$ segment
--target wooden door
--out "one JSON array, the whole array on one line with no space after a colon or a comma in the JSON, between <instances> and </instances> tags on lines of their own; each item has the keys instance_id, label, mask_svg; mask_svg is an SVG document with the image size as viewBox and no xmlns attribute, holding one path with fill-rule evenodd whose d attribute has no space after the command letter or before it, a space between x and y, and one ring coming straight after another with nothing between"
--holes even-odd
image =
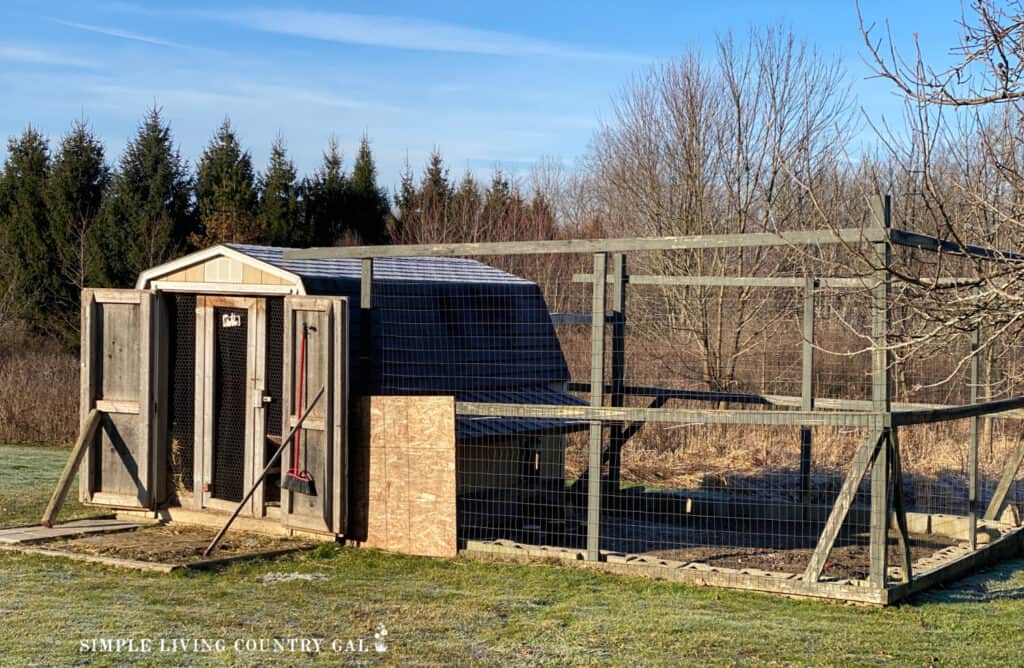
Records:
<instances>
[{"instance_id":1,"label":"wooden door","mask_svg":"<svg viewBox=\"0 0 1024 668\"><path fill-rule=\"evenodd\" d=\"M163 500L167 474L163 440L157 432L160 422L156 417L160 378L155 358L154 334L157 330L158 311L153 308L154 299L151 293L138 290L84 289L81 301L81 420L95 407L103 414L100 428L84 460L80 474L80 497L83 502L127 508L153 508Z\"/></svg>"},{"instance_id":2,"label":"wooden door","mask_svg":"<svg viewBox=\"0 0 1024 668\"><path fill-rule=\"evenodd\" d=\"M290 433L299 416L298 385L302 366L303 414L322 386L325 394L317 404L309 408L302 430L299 452L300 468L309 472L314 481L315 495L294 493L282 488L281 501L283 524L296 529L339 534L344 533L347 520L348 475L347 456L348 363L347 304L344 298L287 296L284 309L283 434ZM293 464L294 442L282 455L282 481Z\"/></svg>"}]
</instances>

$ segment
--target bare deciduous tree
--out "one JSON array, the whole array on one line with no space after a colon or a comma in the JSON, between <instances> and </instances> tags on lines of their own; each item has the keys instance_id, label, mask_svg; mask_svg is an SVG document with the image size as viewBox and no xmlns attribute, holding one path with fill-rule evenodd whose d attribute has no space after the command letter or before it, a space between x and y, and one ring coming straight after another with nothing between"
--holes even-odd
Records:
<instances>
[{"instance_id":1,"label":"bare deciduous tree","mask_svg":"<svg viewBox=\"0 0 1024 668\"><path fill-rule=\"evenodd\" d=\"M845 78L837 64L824 58L788 31L778 27L752 31L741 45L730 35L719 39L713 59L694 50L679 60L658 66L637 77L615 102L611 119L599 130L589 164L609 226L618 234L656 236L777 231L807 227L809 193L842 188L841 152L852 125ZM769 333L786 311L777 294L754 288L693 288L665 289L653 311L665 315L662 323L651 323L649 335L676 342L665 349L696 346L702 357L699 378L712 390L735 390L739 360ZM644 255L641 268L663 274L761 276L793 273L801 259L795 253L763 248ZM836 197L819 192L818 202L836 202Z\"/></svg>"},{"instance_id":2,"label":"bare deciduous tree","mask_svg":"<svg viewBox=\"0 0 1024 668\"><path fill-rule=\"evenodd\" d=\"M869 63L878 77L890 82L905 99L903 128L882 122L875 125L892 165L886 186L895 193L898 208L894 215L899 226L928 233L963 246L973 244L1011 251L1024 247L1024 7L1019 0L1001 3L990 0L976 0L958 17L961 35L946 64L928 63L915 35L913 51L908 56L897 49L889 27L859 20ZM1013 392L1022 379L1012 373L1013 364L999 364L1000 372L994 373L995 360L1010 361L1013 342L1024 329L1024 263L1009 254L987 258L971 257L954 252L938 253L903 251L898 254L893 268L902 286L902 332L893 347L902 361L924 358L955 340L955 334L980 328L988 365L986 394ZM947 372L932 380L938 385L964 371L970 356L962 353Z\"/></svg>"}]
</instances>

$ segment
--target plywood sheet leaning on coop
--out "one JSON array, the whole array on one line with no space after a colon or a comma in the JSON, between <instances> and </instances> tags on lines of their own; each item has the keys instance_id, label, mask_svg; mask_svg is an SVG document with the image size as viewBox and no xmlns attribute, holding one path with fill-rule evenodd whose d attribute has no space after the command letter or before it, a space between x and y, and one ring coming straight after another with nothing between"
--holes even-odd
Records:
<instances>
[{"instance_id":1,"label":"plywood sheet leaning on coop","mask_svg":"<svg viewBox=\"0 0 1024 668\"><path fill-rule=\"evenodd\" d=\"M363 399L360 405L359 434L352 450L353 496L349 538L363 546L422 556L451 557L457 554L455 438L454 397L375 396Z\"/></svg>"}]
</instances>

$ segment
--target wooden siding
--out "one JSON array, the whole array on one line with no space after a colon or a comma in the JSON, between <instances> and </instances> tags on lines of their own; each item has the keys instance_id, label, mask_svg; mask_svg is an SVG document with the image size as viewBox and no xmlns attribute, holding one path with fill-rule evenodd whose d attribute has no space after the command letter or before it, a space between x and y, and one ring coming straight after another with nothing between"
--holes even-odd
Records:
<instances>
[{"instance_id":1,"label":"wooden siding","mask_svg":"<svg viewBox=\"0 0 1024 668\"><path fill-rule=\"evenodd\" d=\"M293 286L295 282L256 267L234 258L221 256L208 259L182 269L150 279L164 282L206 284L229 284L275 286Z\"/></svg>"}]
</instances>

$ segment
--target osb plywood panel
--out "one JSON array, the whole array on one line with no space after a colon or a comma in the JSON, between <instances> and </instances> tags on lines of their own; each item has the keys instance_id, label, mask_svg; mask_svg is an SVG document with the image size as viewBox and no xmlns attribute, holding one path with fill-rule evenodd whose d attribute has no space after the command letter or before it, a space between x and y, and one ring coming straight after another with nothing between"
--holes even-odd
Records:
<instances>
[{"instance_id":1,"label":"osb plywood panel","mask_svg":"<svg viewBox=\"0 0 1024 668\"><path fill-rule=\"evenodd\" d=\"M401 553L425 556L451 557L457 554L455 437L454 399L450 397L418 397L376 396L363 400L360 410L361 428L352 453L353 514L350 538L364 545Z\"/></svg>"}]
</instances>

